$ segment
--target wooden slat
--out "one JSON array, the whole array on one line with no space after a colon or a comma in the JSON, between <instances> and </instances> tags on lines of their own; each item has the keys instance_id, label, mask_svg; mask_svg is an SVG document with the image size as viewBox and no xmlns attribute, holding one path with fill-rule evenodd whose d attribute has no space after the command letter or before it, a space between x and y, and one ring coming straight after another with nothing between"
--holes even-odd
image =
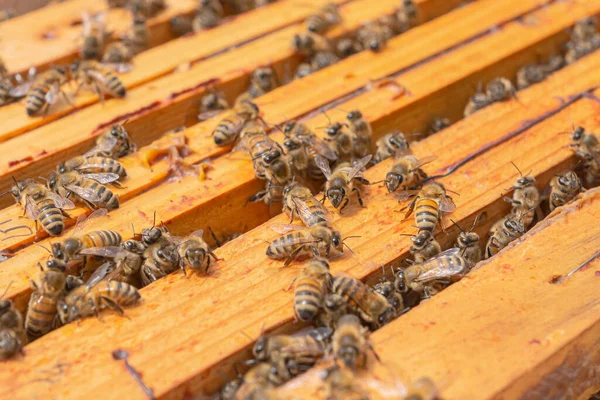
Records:
<instances>
[{"instance_id":1,"label":"wooden slat","mask_svg":"<svg viewBox=\"0 0 600 400\"><path fill-rule=\"evenodd\" d=\"M600 304L597 297L600 261L595 260L561 284L551 284L549 280L558 275L564 275L583 263L597 252L600 244L600 228L592 223L600 214L600 191L596 189L585 194L580 201L564 208L536 227L514 246L488 262L482 263L463 280L373 334L371 339L383 363L373 365L372 375L390 377L388 369L403 371L407 382L426 375L435 381L443 399L530 399L553 398L587 399L600 388L600 380L593 370L600 360L600 345L598 341ZM310 398L322 383L317 369L291 383L295 397ZM380 394L372 393L373 399L381 398Z\"/></svg>"},{"instance_id":2,"label":"wooden slat","mask_svg":"<svg viewBox=\"0 0 600 400\"><path fill-rule=\"evenodd\" d=\"M250 41L303 19L316 9L325 4L326 0L312 0L300 3L286 0L241 15L213 29L177 39L143 52L134 58L135 69L131 72L119 76L128 90L170 73L180 66L208 58L242 43ZM55 104L48 116L30 117L26 115L23 103L16 103L0 108L0 117L4 122L0 128L0 143L13 137L48 123L72 112L98 102L98 97L84 90L74 101L74 108L65 103ZM369 12L379 13L383 11L390 12L396 4L390 0L369 8ZM240 58L237 68L245 69L244 59ZM359 23L359 21L349 26L344 25L345 30ZM365 1L362 0L360 8L365 9ZM286 48L285 55L291 57L290 51ZM347 0L337 0L338 4ZM370 18L368 13L362 18ZM286 34L287 43L289 47L289 39ZM428 4L435 1L429 0Z\"/></svg>"},{"instance_id":3,"label":"wooden slat","mask_svg":"<svg viewBox=\"0 0 600 400\"><path fill-rule=\"evenodd\" d=\"M143 145L156 138L161 133L179 126L206 87L212 83L216 72L224 68L228 57L238 57L240 53L228 53L221 57L210 59L186 72L165 77L131 91L127 99L108 101L100 113L100 105L91 106L72 115L68 118L57 121L0 144L0 152L11 155L13 163L0 165L0 190L10 187L11 175L17 175L20 179L45 173L60 159L78 154L88 147L97 133L113 119L120 120L130 119L127 127L139 144ZM385 50L379 54L360 53L327 69L274 91L258 100L258 104L263 107L264 114L283 121L284 115L295 115L313 110L318 106L360 88L373 79L388 75L451 47L497 24L518 16L528 9L540 4L542 0L527 0L515 5L511 2L484 0L471 4L419 27L413 29L389 42ZM224 149L216 148L210 137L210 127L216 124L214 119L188 131L192 135L196 129L202 133L201 148L192 142L192 148L203 149L203 156L212 156L222 153ZM227 92L240 92L247 83L246 76L240 78L239 71L230 71L238 79L230 80L220 74L220 78L229 85L221 87ZM579 4L572 9L574 14L586 9L588 14L600 6L599 0ZM65 132L59 145L52 140L52 132ZM261 46L271 47L269 43L261 41ZM255 49L248 57L257 57ZM252 44L244 48L249 51ZM265 63L263 58L257 64ZM189 88L196 81L197 86ZM4 198L2 204L9 204ZM273 107L273 113L268 112Z\"/></svg>"},{"instance_id":4,"label":"wooden slat","mask_svg":"<svg viewBox=\"0 0 600 400\"><path fill-rule=\"evenodd\" d=\"M291 293L283 290L298 271L297 267L280 269L281 264L265 258L265 241L278 237L265 224L217 250L217 254L226 259L217 265L208 277L172 275L142 290L143 304L128 310L130 320L114 316L104 316L104 323L91 319L64 327L29 345L23 359L9 364L0 374L1 387L9 390L12 396L25 397L42 392L47 396L54 392L77 394L85 387L86 392L100 390L108 396L116 398L126 391L131 396L141 396L130 377L122 372L122 365L111 360L110 352L118 347L127 349L131 353L130 361L158 395L179 398L202 389L209 389L222 380L218 372L232 356L240 356L250 343L240 329L252 337L257 336L263 323L268 330L292 322ZM458 207L452 217L466 226L479 212L486 211L488 222L476 228L480 234L510 207L501 198L501 193L517 178L511 160L532 172L543 186L557 170L575 164L574 156L556 138L556 132L570 126L569 117L578 125L599 112L600 104L593 99L581 99L555 116L539 124L470 163L454 174L441 180L447 187L462 193L455 200ZM393 210L399 208L397 201L380 186L365 189L366 209L356 209L336 222L345 235L362 235L351 243L357 258L348 255L331 263L334 270L344 270L359 278L375 277L383 264L395 263L406 256L410 241L397 233L413 231L412 221L390 220ZM471 118L415 145L413 150L418 157L435 154L439 157L427 167L429 173L439 172L494 140L499 140L524 123L517 113L494 120L493 106L479 113L481 119L487 116L489 129L464 130ZM372 180L381 179L390 164L389 160L366 171L366 177ZM184 230L199 226L194 214L190 212L178 227ZM42 372L53 369L58 359L64 366L62 372L51 376L52 381L42 379ZM96 371L98 378L92 382L81 372L83 365ZM449 235L437 235L445 246L455 237L456 229L449 229ZM176 208L191 201L173 196L169 208ZM441 145L452 141L457 144L452 147ZM274 220L281 223L286 218L278 217Z\"/></svg>"},{"instance_id":5,"label":"wooden slat","mask_svg":"<svg viewBox=\"0 0 600 400\"><path fill-rule=\"evenodd\" d=\"M78 47L77 39L81 33L81 14L84 10L91 14L107 11L107 30L115 32L115 36L125 31L131 23L131 16L129 12L123 9L115 9L107 10L105 1L89 0L75 0L51 5L4 22L0 27L2 38L0 45L0 53L8 69L11 73L27 71L32 65L42 70L52 63L59 64L73 61L77 55ZM191 15L197 6L197 2L193 0L167 0L168 8L156 16L148 20L148 25L152 32L151 46L155 46L174 38L169 27L170 18L177 15Z\"/></svg>"},{"instance_id":6,"label":"wooden slat","mask_svg":"<svg viewBox=\"0 0 600 400\"><path fill-rule=\"evenodd\" d=\"M501 75L512 77L520 66L534 62L537 56L553 53L562 41L563 23L547 31L558 32L555 36L545 36L546 32L539 32L535 35L525 34L530 28L519 23L515 23L505 27L497 35L491 35L424 65L399 76L396 81L408 88L412 95L392 101L390 90L381 90L358 96L352 103L340 107L344 109L359 107L367 119L375 122L375 139L381 133L394 128L397 120L407 121L401 127L408 131L423 130L432 116L432 110L456 120L462 116L463 108L478 82L487 81L493 77ZM154 166L152 173L142 166L133 155L124 159L130 178L126 190L119 191L122 200L127 200L141 191L164 180L168 174L163 164ZM199 151L188 158L190 162L197 162L207 156L202 151L209 148L211 139L197 133L191 137L192 146ZM33 235L6 240L0 248L9 249L29 243L35 239ZM564 14L564 10L561 6L541 11L535 14L540 20L552 20L555 16ZM14 219L22 212L19 207L13 206L0 213L0 220ZM343 111L331 110L329 116L344 119ZM581 91L596 83L581 81ZM454 67L468 60L469 69L462 69ZM322 117L314 126L322 126L326 124L326 118ZM486 48L499 48L498 52L485 52ZM288 118L295 115L280 111ZM448 71L439 78L439 70ZM524 41L515 40L522 37L529 38ZM281 135L274 135L277 140L281 140ZM382 103L389 104L389 107L381 107ZM276 114L265 118L277 118ZM192 139L199 137L200 143ZM238 181L242 187L246 182ZM534 47L536 52L528 51Z\"/></svg>"}]
</instances>

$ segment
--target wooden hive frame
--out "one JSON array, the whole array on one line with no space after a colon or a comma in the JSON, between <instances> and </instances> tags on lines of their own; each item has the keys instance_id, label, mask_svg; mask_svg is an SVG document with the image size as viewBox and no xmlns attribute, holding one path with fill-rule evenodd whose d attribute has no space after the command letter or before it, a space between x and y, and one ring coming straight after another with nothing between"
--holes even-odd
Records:
<instances>
[{"instance_id":1,"label":"wooden hive frame","mask_svg":"<svg viewBox=\"0 0 600 400\"><path fill-rule=\"evenodd\" d=\"M407 132L423 131L435 115L446 115L458 123L411 146L416 156L438 155L425 169L431 175L453 172L439 181L459 194L452 218L464 227L484 212L486 221L475 227L481 238L510 207L501 197L517 176L511 161L534 176L543 188L554 174L574 166L578 160L566 147L569 139L556 133L570 129L570 120L592 130L600 127L596 118L600 104L599 54L593 54L553 74L546 81L519 92L519 100L495 104L462 121L462 108L479 83L500 75L513 78L518 68L556 52L568 37L566 29L585 16L600 14L600 1L540 1L480 0L450 12L449 2L421 0L429 21L391 40L381 54L362 53L257 99L266 120L274 124L302 116L310 127L324 126L326 117L314 112L325 106L331 118L341 119L347 109L360 108L373 126L375 139L398 125ZM116 229L126 236L131 222L138 226L151 225L153 210L176 235L210 226L219 235L240 231L245 234L215 251L223 259L205 276L173 274L141 290L143 302L127 311L128 319L108 314L65 326L26 346L24 357L0 364L0 393L20 398L78 396L101 392L105 398L146 397L134 380L110 354L117 348L128 349L133 364L157 398L178 398L215 391L223 382L223 374L231 376L234 362L247 359L252 341L262 331L293 331L300 328L293 323L292 296L285 289L298 271L300 263L286 269L265 257L265 242L277 237L268 225L287 221L285 216L272 217L265 205L243 205L264 183L255 179L249 160L229 155L212 144L210 134L216 119L193 125L184 131L194 152L187 160L194 163L213 158L206 182L192 177L169 183L166 162L160 161L149 171L140 164L139 153L122 159L130 175L121 194L122 206L105 217L89 221L89 228ZM576 203L554 213L523 238L458 283L374 333L371 338L383 362L374 366L375 374L390 368L410 380L425 375L434 378L444 398L536 398L554 395L582 399L600 388L593 372L599 352L593 265L559 286L548 283L551 277L573 269L597 251L598 191L592 190ZM127 86L133 88L125 100L110 99L103 107L90 97L83 97L75 110L66 110L30 125L23 117L0 145L1 152L17 159L31 158L10 168L0 165L1 189L7 188L11 174L25 177L48 173L56 163L85 149L102 127L133 114L127 127L141 144L148 144L179 124L214 78L231 100L245 88L249 72L261 64L272 64L282 75L285 64L296 65L298 60L287 47L300 18L270 19L267 8L240 17L219 28L224 36L240 19L269 18L264 30L231 40L248 43L219 55L217 46L232 47L236 43L225 40L210 51L176 59L178 64L192 62L190 70L174 72L175 63L136 69ZM408 256L409 239L398 234L413 231L412 221L401 221L396 198L377 185L363 190L367 209L354 208L336 222L345 235L360 235L351 244L354 253L331 262L333 271L343 271L371 283L381 278L381 265L396 265ZM6 295L24 312L30 292L29 280L37 275L35 263L46 257L31 235L2 242L2 249L16 253L0 265L0 287L11 285ZM346 3L342 10L349 23L330 33L338 37L361 25L365 0ZM252 54L254 48L272 46L278 60L254 59L215 73L210 70ZM135 61L191 47L192 38L181 38L142 53ZM322 383L317 370L299 378L306 390L294 392L311 398ZM408 90L402 97L389 85L369 89L369 81L389 77ZM388 160L369 169L364 175L373 182L381 179L392 162ZM458 230L452 226L436 237L444 247L453 244ZM0 220L17 220L20 210L12 205L1 210ZM43 141L46 154L39 154L22 144ZM394 2L382 2L372 15L390 13ZM48 133L65 132L65 143L57 144ZM553 382L575 374L570 387ZM291 0L270 5L297 10ZM505 354L523 354L518 366ZM577 299L554 306L561 297ZM552 309L547 318L537 320L546 309ZM93 383L84 371L96 371ZM0 111L14 116L14 106ZM73 56L53 54L53 60ZM89 212L78 208L73 216ZM490 362L482 372L482 359Z\"/></svg>"}]
</instances>

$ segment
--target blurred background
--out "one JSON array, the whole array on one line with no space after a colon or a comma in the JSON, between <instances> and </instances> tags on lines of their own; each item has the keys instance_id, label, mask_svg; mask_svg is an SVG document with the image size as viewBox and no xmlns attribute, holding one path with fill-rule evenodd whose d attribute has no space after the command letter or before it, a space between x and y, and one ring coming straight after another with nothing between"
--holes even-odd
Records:
<instances>
[{"instance_id":1,"label":"blurred background","mask_svg":"<svg viewBox=\"0 0 600 400\"><path fill-rule=\"evenodd\" d=\"M56 0L0 0L0 9L4 9L11 8L15 10L18 14L22 14L45 5L51 2L60 2Z\"/></svg>"}]
</instances>

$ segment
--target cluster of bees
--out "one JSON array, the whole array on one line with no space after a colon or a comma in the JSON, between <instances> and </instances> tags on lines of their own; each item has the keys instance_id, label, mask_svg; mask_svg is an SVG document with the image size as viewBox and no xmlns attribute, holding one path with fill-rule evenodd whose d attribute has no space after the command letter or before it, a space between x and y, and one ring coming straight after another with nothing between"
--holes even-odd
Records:
<instances>
[{"instance_id":1,"label":"cluster of bees","mask_svg":"<svg viewBox=\"0 0 600 400\"><path fill-rule=\"evenodd\" d=\"M600 33L598 32L597 21L594 17L588 17L577 22L570 32L570 40L563 45L564 54L552 54L546 62L530 64L518 69L516 77L516 86L508 79L504 77L495 78L487 84L484 91L480 85L477 91L470 99L464 110L464 116L466 117L496 102L504 101L517 96L516 92L546 79L549 75L600 48Z\"/></svg>"},{"instance_id":2,"label":"cluster of bees","mask_svg":"<svg viewBox=\"0 0 600 400\"><path fill-rule=\"evenodd\" d=\"M249 11L266 5L277 0L198 0L198 4L194 17L179 16L173 17L170 23L172 32L177 36L182 36L193 32L197 32L213 28L219 25L223 20L226 15L233 15Z\"/></svg>"},{"instance_id":3,"label":"cluster of bees","mask_svg":"<svg viewBox=\"0 0 600 400\"><path fill-rule=\"evenodd\" d=\"M335 63L342 59L364 50L378 51L382 49L387 41L397 35L404 32L416 24L418 18L417 7L412 0L404 0L402 5L391 15L382 16L376 20L368 22L355 33L346 36L335 43L324 35L330 29L342 21L336 4L330 3L324 6L319 12L308 17L305 22L306 31L294 36L292 43L293 49L299 54L307 58L298 65L295 75L296 80Z\"/></svg>"}]
</instances>

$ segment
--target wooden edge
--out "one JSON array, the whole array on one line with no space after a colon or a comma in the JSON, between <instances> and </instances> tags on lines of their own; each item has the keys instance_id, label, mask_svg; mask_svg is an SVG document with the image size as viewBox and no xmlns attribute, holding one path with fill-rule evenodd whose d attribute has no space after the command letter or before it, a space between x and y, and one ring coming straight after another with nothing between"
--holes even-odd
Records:
<instances>
[{"instance_id":1,"label":"wooden edge","mask_svg":"<svg viewBox=\"0 0 600 400\"><path fill-rule=\"evenodd\" d=\"M105 1L77 0L60 4L55 4L7 21L2 26L2 40L0 44L0 51L8 69L12 73L26 73L31 66L35 66L40 72L53 64L61 64L73 61L78 53L78 45L77 41L81 32L81 20L83 11L95 14L106 11L107 31L113 31L112 40L116 39L119 33L125 32L131 23L130 13L124 9L113 9L107 10ZM174 38L170 31L169 24L172 17L179 15L191 15L197 6L197 2L193 0L167 0L168 7L158 15L148 20L148 26L152 33L150 47L156 46Z\"/></svg>"},{"instance_id":2,"label":"wooden edge","mask_svg":"<svg viewBox=\"0 0 600 400\"><path fill-rule=\"evenodd\" d=\"M200 68L193 68L188 72L159 79L148 85L132 90L126 100L112 100L105 103L102 114L99 113L99 105L92 106L73 114L69 117L44 126L1 144L0 150L13 156L8 165L0 166L0 190L8 190L14 174L20 179L43 174L55 165L57 158L66 158L79 154L90 145L96 135L114 122L129 119L127 127L140 146L158 137L158 134L179 127L208 85L214 84L214 75L200 74ZM319 72L275 90L256 100L269 122L274 123L274 119L281 120L287 115L295 115L308 112L318 107L317 99L323 104L359 89L373 80L389 75L457 44L471 35L486 29L489 25L515 17L528 6L532 7L540 0L529 0L519 3L523 8L503 7L504 2L484 0L473 3L419 27L415 28L392 40L381 54L361 53ZM209 138L210 128L216 123L214 118L192 128L187 134L198 130L203 133L203 157L210 157L220 154L227 149L217 148ZM242 91L248 81L234 72L238 79L221 86L226 93ZM50 131L65 132L59 148L53 140ZM77 126L97 126L89 136L83 136ZM216 59L200 64L206 70ZM457 25L470 27L461 29L457 37ZM594 4L588 3L595 7L600 6L600 1L594 0ZM190 82L201 82L190 89ZM189 147L196 149L192 138ZM2 198L3 204L9 204L8 200ZM177 87L187 88L178 92Z\"/></svg>"},{"instance_id":3,"label":"wooden edge","mask_svg":"<svg viewBox=\"0 0 600 400\"><path fill-rule=\"evenodd\" d=\"M280 1L269 6L245 13L213 29L176 39L143 52L134 58L135 67L132 72L119 75L122 82L128 90L173 72L180 68L185 69L191 63L209 58L229 49L233 51L236 46L259 38L303 19L321 5L325 4L326 0L310 0L301 4L288 1ZM5 121L0 130L0 142L2 142L55 120L99 101L98 97L90 92L83 91L73 101L73 106L63 103L55 105L47 116L30 117L25 112L23 102L11 104L0 108L0 119ZM389 10L398 3L390 0L381 4ZM369 9L376 12L382 8L379 4ZM240 57L238 67L243 69L244 58ZM285 49L284 53L289 56L289 50ZM339 4L347 0L337 0ZM364 1L360 2L364 10Z\"/></svg>"},{"instance_id":4,"label":"wooden edge","mask_svg":"<svg viewBox=\"0 0 600 400\"><path fill-rule=\"evenodd\" d=\"M551 398L587 398L600 388L600 381L593 372L600 353L598 313L600 306L596 296L600 263L597 259L562 284L554 285L549 282L555 275L564 275L584 262L598 251L600 232L597 225L591 223L600 213L600 190L596 188L586 193L578 202L564 208L538 225L510 248L483 264L460 282L374 333L370 338L382 362L372 364L372 370L356 380L357 386L369 379L378 379L380 388L390 389L395 383L389 379L401 376L404 386L426 375L438 385L442 399L475 399L510 398L530 399ZM281 395L309 399L323 384L318 368L294 380L277 392ZM381 392L373 391L366 384L363 388L372 399L384 398Z\"/></svg>"},{"instance_id":5,"label":"wooden edge","mask_svg":"<svg viewBox=\"0 0 600 400\"><path fill-rule=\"evenodd\" d=\"M553 53L562 41L562 35L547 37L542 41L537 39L544 34L527 35L522 31L528 29L519 23L504 28L501 34L489 36L429 63L416 70L409 71L397 78L398 82L407 87L412 94L401 99L391 100L395 94L387 89L368 92L357 97L355 103L359 104L365 118L375 125L374 141L382 133L392 129L397 120L403 120L402 129L408 132L425 131L432 109L455 121L462 117L463 108L477 83L481 81L486 82L496 76L507 76L512 78L519 67L535 61L536 57ZM121 201L126 201L141 191L167 178L168 172L164 166L156 164L151 172L141 165L134 155L122 160L128 171L127 189L118 191ZM6 241L0 249L8 250L30 243L34 240L34 234ZM0 212L0 220L15 219L22 212L18 206L12 206ZM586 75L585 80L577 80L580 91L600 83L593 80L592 75ZM452 67L462 62L459 60L468 60L469 70L464 70ZM326 124L325 117L321 116L310 126L317 127ZM199 162L203 157L200 152L189 157L189 162ZM344 118L340 110L330 110L328 116ZM530 41L522 43L514 41L514 37L531 37ZM501 51L491 53L481 50L492 47L498 47ZM442 78L432 79L438 76L438 70L448 71ZM519 44L514 46L498 46L502 42ZM401 118L400 113L412 115L410 119ZM243 157L240 153L226 157ZM45 232L40 232L38 237L45 237ZM277 134L273 137L280 141L281 136ZM526 50L533 48L537 49L535 53ZM559 15L562 10L554 10ZM389 107L381 106L389 103ZM349 109L341 105L341 109ZM204 148L200 144L196 148ZM29 221L20 220L25 224Z\"/></svg>"},{"instance_id":6,"label":"wooden edge","mask_svg":"<svg viewBox=\"0 0 600 400\"><path fill-rule=\"evenodd\" d=\"M116 365L107 361L111 350L121 347L130 351L130 361L143 376L157 396L179 397L202 390L210 391L222 379L218 374L220 362L246 349L251 343L241 332L255 338L263 323L268 332L273 326L289 325L292 321L291 293L284 290L298 270L298 265L282 270L281 263L266 259L264 254L266 242L278 237L267 226L273 222L282 222L287 218L280 216L217 250L218 256L226 260L217 264L208 277L171 275L142 290L143 303L126 311L131 319L108 315L101 321L90 319L66 326L27 346L24 358L9 363L0 373L0 380L16 397L42 390L46 393L100 388L116 396L129 385L129 375L112 373ZM511 161L530 169L542 187L554 173L575 163L573 154L555 141L555 132L562 130L571 116L578 125L599 111L600 104L590 99L581 99L554 116L493 149L465 166L457 173L440 180L445 186L462 194L454 199L458 207L452 216L461 224L468 225L476 215L485 211L488 221L476 229L483 237L490 224L508 211L508 204L500 199L505 188L513 183L516 177ZM349 214L335 221L344 235L361 235L351 243L356 257L346 255L331 262L332 271L343 270L360 279L373 278L379 274L381 266L399 262L406 256L411 240L398 234L413 232L412 221L389 220L400 205L378 185L363 189L367 207L363 209L353 206ZM492 140L487 134L485 139L471 133L461 137L455 148L442 147L444 131L415 145L414 152L419 158L434 153L440 157L429 165L428 172L433 175ZM40 372L52 367L58 360L66 366L60 375L52 376L52 383L39 379ZM391 160L387 160L365 172L366 179L375 181L385 174ZM91 382L79 373L76 366L83 362L86 368L95 368L99 378ZM443 246L448 246L455 236L457 229L448 229L446 234L436 235ZM143 351L144 343L153 343L152 351ZM269 301L269 308L257 306ZM149 321L162 321L155 325Z\"/></svg>"}]
</instances>

